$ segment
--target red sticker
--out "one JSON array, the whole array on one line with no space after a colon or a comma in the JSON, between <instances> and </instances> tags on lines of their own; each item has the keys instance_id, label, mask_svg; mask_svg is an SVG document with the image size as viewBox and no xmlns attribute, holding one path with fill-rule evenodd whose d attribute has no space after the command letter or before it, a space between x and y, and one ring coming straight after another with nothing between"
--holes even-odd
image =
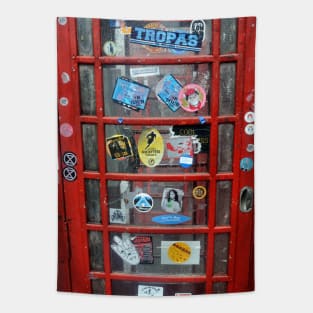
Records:
<instances>
[{"instance_id":1,"label":"red sticker","mask_svg":"<svg viewBox=\"0 0 313 313\"><path fill-rule=\"evenodd\" d=\"M71 137L73 133L73 127L68 123L63 123L62 125L61 123L60 130L60 134L65 137Z\"/></svg>"},{"instance_id":2,"label":"red sticker","mask_svg":"<svg viewBox=\"0 0 313 313\"><path fill-rule=\"evenodd\" d=\"M194 84L188 84L182 88L179 94L178 99L181 106L184 110L190 112L194 112L199 110L204 107L206 99L206 95L204 90L201 86Z\"/></svg>"}]
</instances>

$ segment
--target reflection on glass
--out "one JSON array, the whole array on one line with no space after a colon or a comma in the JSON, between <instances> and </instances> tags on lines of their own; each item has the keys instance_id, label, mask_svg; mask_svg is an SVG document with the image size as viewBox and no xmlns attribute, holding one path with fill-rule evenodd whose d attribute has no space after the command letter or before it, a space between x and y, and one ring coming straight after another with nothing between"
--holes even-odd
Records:
<instances>
[{"instance_id":1,"label":"reflection on glass","mask_svg":"<svg viewBox=\"0 0 313 313\"><path fill-rule=\"evenodd\" d=\"M85 180L86 201L87 215L87 219L88 223L101 223L101 219L100 198L100 184L98 180L86 179Z\"/></svg>"},{"instance_id":2,"label":"reflection on glass","mask_svg":"<svg viewBox=\"0 0 313 313\"><path fill-rule=\"evenodd\" d=\"M217 182L216 199L216 226L220 226L229 225L230 221L230 216L231 196L232 182L230 181L219 181Z\"/></svg>"},{"instance_id":3,"label":"reflection on glass","mask_svg":"<svg viewBox=\"0 0 313 313\"><path fill-rule=\"evenodd\" d=\"M215 234L214 247L214 274L227 274L228 272L228 254L229 238L229 234L227 233L223 233L219 234Z\"/></svg>"},{"instance_id":4,"label":"reflection on glass","mask_svg":"<svg viewBox=\"0 0 313 313\"><path fill-rule=\"evenodd\" d=\"M97 271L102 271L104 270L103 251L103 243L102 232L96 231L90 231L88 232L89 246L89 250L90 266L90 270Z\"/></svg>"},{"instance_id":5,"label":"reflection on glass","mask_svg":"<svg viewBox=\"0 0 313 313\"><path fill-rule=\"evenodd\" d=\"M84 158L84 166L85 170L97 171L98 169L98 153L97 132L97 126L93 124L83 124L82 127L83 142Z\"/></svg>"},{"instance_id":6,"label":"reflection on glass","mask_svg":"<svg viewBox=\"0 0 313 313\"><path fill-rule=\"evenodd\" d=\"M230 124L220 124L218 128L218 171L221 172L230 172L232 171L233 159L233 147L234 129L234 125L229 123Z\"/></svg>"},{"instance_id":7,"label":"reflection on glass","mask_svg":"<svg viewBox=\"0 0 313 313\"><path fill-rule=\"evenodd\" d=\"M81 110L81 114L86 115L96 115L96 109L95 90L94 73L94 69L93 65L79 65L80 90L80 98Z\"/></svg>"}]
</instances>

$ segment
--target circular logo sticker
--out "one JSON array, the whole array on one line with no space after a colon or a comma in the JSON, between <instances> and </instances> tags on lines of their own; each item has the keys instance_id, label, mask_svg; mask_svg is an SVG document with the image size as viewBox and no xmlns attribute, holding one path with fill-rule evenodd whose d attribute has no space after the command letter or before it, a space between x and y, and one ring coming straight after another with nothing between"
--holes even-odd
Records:
<instances>
[{"instance_id":1,"label":"circular logo sticker","mask_svg":"<svg viewBox=\"0 0 313 313\"><path fill-rule=\"evenodd\" d=\"M248 113L247 111L244 117L244 119L247 123L251 123L254 122L255 118L255 116L254 112L250 111Z\"/></svg>"},{"instance_id":2,"label":"circular logo sticker","mask_svg":"<svg viewBox=\"0 0 313 313\"><path fill-rule=\"evenodd\" d=\"M243 171L250 171L253 167L253 160L251 158L245 157L246 158L242 158L240 162L240 169Z\"/></svg>"},{"instance_id":3,"label":"circular logo sticker","mask_svg":"<svg viewBox=\"0 0 313 313\"><path fill-rule=\"evenodd\" d=\"M75 169L71 167L65 167L63 170L63 175L64 179L71 182L75 180L77 178L77 174Z\"/></svg>"},{"instance_id":4,"label":"circular logo sticker","mask_svg":"<svg viewBox=\"0 0 313 313\"><path fill-rule=\"evenodd\" d=\"M104 43L103 48L104 53L108 56L115 56L117 53L117 48L115 42L111 41L108 41Z\"/></svg>"},{"instance_id":5,"label":"circular logo sticker","mask_svg":"<svg viewBox=\"0 0 313 313\"><path fill-rule=\"evenodd\" d=\"M66 152L65 154L64 152L63 159L64 163L68 166L72 167L76 165L77 163L77 158L75 154L71 152Z\"/></svg>"},{"instance_id":6,"label":"circular logo sticker","mask_svg":"<svg viewBox=\"0 0 313 313\"><path fill-rule=\"evenodd\" d=\"M62 125L61 123L60 130L60 134L65 137L71 137L73 133L73 129L71 125L68 123L63 123Z\"/></svg>"},{"instance_id":7,"label":"circular logo sticker","mask_svg":"<svg viewBox=\"0 0 313 313\"><path fill-rule=\"evenodd\" d=\"M174 242L168 249L168 258L172 261L176 263L183 263L187 261L190 257L191 253L191 247L187 244L184 242Z\"/></svg>"},{"instance_id":8,"label":"circular logo sticker","mask_svg":"<svg viewBox=\"0 0 313 313\"><path fill-rule=\"evenodd\" d=\"M248 135L253 135L254 133L254 124L250 124L246 125L245 129L245 133Z\"/></svg>"},{"instance_id":9,"label":"circular logo sticker","mask_svg":"<svg viewBox=\"0 0 313 313\"><path fill-rule=\"evenodd\" d=\"M141 162L145 165L149 167L154 167L158 165L161 161L163 157L164 151L164 147L163 138L157 129L153 128L149 128L142 132L139 138L138 143L138 147L139 155Z\"/></svg>"},{"instance_id":10,"label":"circular logo sticker","mask_svg":"<svg viewBox=\"0 0 313 313\"><path fill-rule=\"evenodd\" d=\"M206 99L206 95L204 90L201 86L194 84L189 84L185 86L184 86L179 93L178 98L180 104L182 108L186 111L190 112L194 112L199 110L204 107Z\"/></svg>"},{"instance_id":11,"label":"circular logo sticker","mask_svg":"<svg viewBox=\"0 0 313 313\"><path fill-rule=\"evenodd\" d=\"M254 150L254 144L248 144L246 148L247 152L253 152Z\"/></svg>"},{"instance_id":12,"label":"circular logo sticker","mask_svg":"<svg viewBox=\"0 0 313 313\"><path fill-rule=\"evenodd\" d=\"M149 212L152 209L153 205L153 201L152 197L148 194L144 193L140 193L136 195L133 200L133 204L136 210L143 213Z\"/></svg>"},{"instance_id":13,"label":"circular logo sticker","mask_svg":"<svg viewBox=\"0 0 313 313\"><path fill-rule=\"evenodd\" d=\"M207 191L205 187L203 186L197 186L194 188L193 189L192 193L194 198L197 199L201 199L205 198L205 197L207 193Z\"/></svg>"},{"instance_id":14,"label":"circular logo sticker","mask_svg":"<svg viewBox=\"0 0 313 313\"><path fill-rule=\"evenodd\" d=\"M59 101L60 105L65 106L67 106L69 102L68 100L69 99L65 97L61 97Z\"/></svg>"}]
</instances>

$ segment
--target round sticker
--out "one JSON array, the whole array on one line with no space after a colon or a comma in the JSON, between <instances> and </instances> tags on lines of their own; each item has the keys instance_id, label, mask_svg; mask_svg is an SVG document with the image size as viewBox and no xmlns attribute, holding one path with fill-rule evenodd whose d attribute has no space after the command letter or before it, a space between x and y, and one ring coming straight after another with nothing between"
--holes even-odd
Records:
<instances>
[{"instance_id":1,"label":"round sticker","mask_svg":"<svg viewBox=\"0 0 313 313\"><path fill-rule=\"evenodd\" d=\"M244 119L247 123L251 123L254 122L255 118L255 116L254 112L250 111L248 113L247 111L244 117Z\"/></svg>"},{"instance_id":2,"label":"round sticker","mask_svg":"<svg viewBox=\"0 0 313 313\"><path fill-rule=\"evenodd\" d=\"M201 86L194 84L188 84L182 88L178 96L178 99L181 106L184 110L190 112L194 112L199 110L204 107L206 99L206 95L204 90Z\"/></svg>"},{"instance_id":3,"label":"round sticker","mask_svg":"<svg viewBox=\"0 0 313 313\"><path fill-rule=\"evenodd\" d=\"M253 160L251 158L245 157L246 158L242 158L240 162L240 169L243 171L250 171L253 167Z\"/></svg>"},{"instance_id":4,"label":"round sticker","mask_svg":"<svg viewBox=\"0 0 313 313\"><path fill-rule=\"evenodd\" d=\"M67 18L65 17L59 17L58 19L58 23L63 26L66 25L67 21Z\"/></svg>"},{"instance_id":5,"label":"round sticker","mask_svg":"<svg viewBox=\"0 0 313 313\"><path fill-rule=\"evenodd\" d=\"M65 97L61 97L59 101L60 105L65 106L67 106L69 102L68 100L69 99Z\"/></svg>"},{"instance_id":6,"label":"round sticker","mask_svg":"<svg viewBox=\"0 0 313 313\"><path fill-rule=\"evenodd\" d=\"M179 162L180 166L184 168L190 168L188 167L192 166L193 162L193 157L191 155L187 154L184 154L180 157Z\"/></svg>"},{"instance_id":7,"label":"round sticker","mask_svg":"<svg viewBox=\"0 0 313 313\"><path fill-rule=\"evenodd\" d=\"M253 135L254 133L254 124L250 124L246 125L245 129L245 133L248 135Z\"/></svg>"},{"instance_id":8,"label":"round sticker","mask_svg":"<svg viewBox=\"0 0 313 313\"><path fill-rule=\"evenodd\" d=\"M248 153L249 152L253 152L254 150L254 144L248 144L246 149Z\"/></svg>"},{"instance_id":9,"label":"round sticker","mask_svg":"<svg viewBox=\"0 0 313 313\"><path fill-rule=\"evenodd\" d=\"M174 242L168 249L168 255L169 259L176 263L183 263L187 261L190 257L191 253L191 247L187 244L184 242Z\"/></svg>"},{"instance_id":10,"label":"round sticker","mask_svg":"<svg viewBox=\"0 0 313 313\"><path fill-rule=\"evenodd\" d=\"M153 205L153 201L152 197L148 194L144 193L140 193L136 195L133 200L133 204L136 210L143 213L149 212L152 209Z\"/></svg>"},{"instance_id":11,"label":"round sticker","mask_svg":"<svg viewBox=\"0 0 313 313\"><path fill-rule=\"evenodd\" d=\"M77 163L77 158L75 154L71 152L66 152L65 154L64 152L63 158L63 162L68 166L72 167L76 165Z\"/></svg>"},{"instance_id":12,"label":"round sticker","mask_svg":"<svg viewBox=\"0 0 313 313\"><path fill-rule=\"evenodd\" d=\"M201 199L205 198L205 197L207 193L207 191L205 187L203 186L197 186L193 189L192 193L194 198L197 199Z\"/></svg>"},{"instance_id":13,"label":"round sticker","mask_svg":"<svg viewBox=\"0 0 313 313\"><path fill-rule=\"evenodd\" d=\"M154 167L158 165L161 161L163 157L164 151L164 147L163 138L157 129L153 128L149 128L142 132L139 138L138 143L138 147L139 155L141 162L145 165L149 167Z\"/></svg>"},{"instance_id":14,"label":"round sticker","mask_svg":"<svg viewBox=\"0 0 313 313\"><path fill-rule=\"evenodd\" d=\"M108 41L104 43L103 48L104 53L108 56L115 56L117 53L117 48L115 42L111 41Z\"/></svg>"},{"instance_id":15,"label":"round sticker","mask_svg":"<svg viewBox=\"0 0 313 313\"><path fill-rule=\"evenodd\" d=\"M77 178L77 174L75 169L71 167L65 167L63 170L63 175L64 179L71 182L75 180Z\"/></svg>"},{"instance_id":16,"label":"round sticker","mask_svg":"<svg viewBox=\"0 0 313 313\"><path fill-rule=\"evenodd\" d=\"M71 125L68 123L63 123L62 125L61 123L60 130L60 134L65 137L71 137L73 133L73 129Z\"/></svg>"}]
</instances>

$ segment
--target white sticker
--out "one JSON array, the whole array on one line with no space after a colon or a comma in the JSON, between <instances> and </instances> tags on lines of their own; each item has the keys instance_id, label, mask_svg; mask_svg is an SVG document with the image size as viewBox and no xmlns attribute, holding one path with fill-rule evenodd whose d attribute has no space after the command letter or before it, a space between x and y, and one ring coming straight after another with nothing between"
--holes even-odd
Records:
<instances>
[{"instance_id":1,"label":"white sticker","mask_svg":"<svg viewBox=\"0 0 313 313\"><path fill-rule=\"evenodd\" d=\"M182 265L199 264L200 262L200 241L161 241L161 264L169 264Z\"/></svg>"},{"instance_id":2,"label":"white sticker","mask_svg":"<svg viewBox=\"0 0 313 313\"><path fill-rule=\"evenodd\" d=\"M246 112L244 118L244 119L247 123L251 123L254 122L255 118L255 116L254 112L250 111L248 112Z\"/></svg>"},{"instance_id":3,"label":"white sticker","mask_svg":"<svg viewBox=\"0 0 313 313\"><path fill-rule=\"evenodd\" d=\"M149 66L147 67L136 67L130 68L130 74L132 78L139 77L144 77L151 76L160 75L160 71L158 66Z\"/></svg>"},{"instance_id":4,"label":"white sticker","mask_svg":"<svg viewBox=\"0 0 313 313\"><path fill-rule=\"evenodd\" d=\"M113 238L114 243L111 244L111 248L126 262L132 265L136 265L139 264L140 260L139 254L130 240L131 239L123 239L116 235Z\"/></svg>"},{"instance_id":5,"label":"white sticker","mask_svg":"<svg viewBox=\"0 0 313 313\"><path fill-rule=\"evenodd\" d=\"M255 130L254 128L254 124L249 124L247 125L246 125L245 129L245 133L248 135L253 135Z\"/></svg>"},{"instance_id":6,"label":"white sticker","mask_svg":"<svg viewBox=\"0 0 313 313\"><path fill-rule=\"evenodd\" d=\"M155 286L138 285L138 296L163 296L163 287Z\"/></svg>"},{"instance_id":7,"label":"white sticker","mask_svg":"<svg viewBox=\"0 0 313 313\"><path fill-rule=\"evenodd\" d=\"M110 223L115 224L126 224L127 218L127 214L126 209L112 208L110 208Z\"/></svg>"},{"instance_id":8,"label":"white sticker","mask_svg":"<svg viewBox=\"0 0 313 313\"><path fill-rule=\"evenodd\" d=\"M165 188L163 191L161 206L163 210L169 213L177 213L181 211L182 209L182 199L184 195L184 194L183 190L172 188Z\"/></svg>"}]
</instances>

